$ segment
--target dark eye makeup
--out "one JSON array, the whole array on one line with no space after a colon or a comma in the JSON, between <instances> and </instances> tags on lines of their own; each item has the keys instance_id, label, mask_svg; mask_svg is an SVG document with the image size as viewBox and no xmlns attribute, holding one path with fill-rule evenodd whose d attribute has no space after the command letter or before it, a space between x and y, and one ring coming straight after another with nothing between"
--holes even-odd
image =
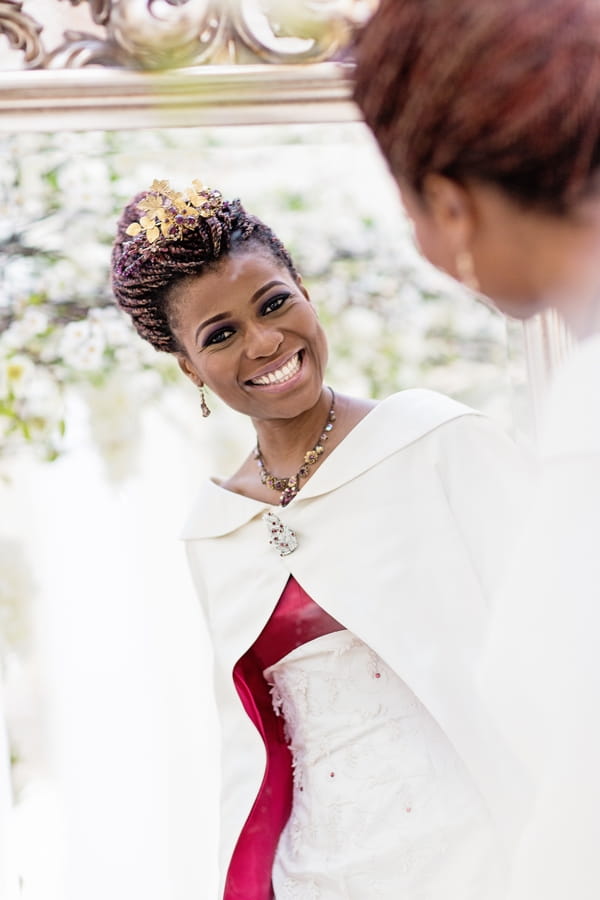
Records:
<instances>
[{"instance_id":1,"label":"dark eye makeup","mask_svg":"<svg viewBox=\"0 0 600 900\"><path fill-rule=\"evenodd\" d=\"M202 343L202 347L221 343L227 339L235 331L230 327L221 327L208 335Z\"/></svg>"},{"instance_id":2,"label":"dark eye makeup","mask_svg":"<svg viewBox=\"0 0 600 900\"><path fill-rule=\"evenodd\" d=\"M223 343L233 334L235 333L235 329L230 326L222 326L209 334L202 342L202 347ZM291 292L285 292L273 296L263 303L260 309L260 315L264 316L279 310L291 295Z\"/></svg>"},{"instance_id":3,"label":"dark eye makeup","mask_svg":"<svg viewBox=\"0 0 600 900\"><path fill-rule=\"evenodd\" d=\"M261 314L265 315L271 312L278 310L291 295L290 292L284 292L271 297L261 306Z\"/></svg>"}]
</instances>

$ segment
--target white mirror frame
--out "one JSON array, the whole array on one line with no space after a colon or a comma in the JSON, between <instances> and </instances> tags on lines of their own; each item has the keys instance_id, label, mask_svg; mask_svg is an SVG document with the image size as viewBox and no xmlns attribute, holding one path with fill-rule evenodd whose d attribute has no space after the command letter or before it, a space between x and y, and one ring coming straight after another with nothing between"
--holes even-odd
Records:
<instances>
[{"instance_id":1,"label":"white mirror frame","mask_svg":"<svg viewBox=\"0 0 600 900\"><path fill-rule=\"evenodd\" d=\"M292 123L348 122L360 120L360 113L351 98L351 65L332 62L305 65L282 65L206 66L155 73L99 68L20 71L5 73L0 85L0 131L112 130L169 127Z\"/></svg>"}]
</instances>

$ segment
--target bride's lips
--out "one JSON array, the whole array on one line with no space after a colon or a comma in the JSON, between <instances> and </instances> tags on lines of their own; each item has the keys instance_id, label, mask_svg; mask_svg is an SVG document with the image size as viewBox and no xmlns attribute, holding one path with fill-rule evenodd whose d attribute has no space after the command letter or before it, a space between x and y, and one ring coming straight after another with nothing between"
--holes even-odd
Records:
<instances>
[{"instance_id":1,"label":"bride's lips","mask_svg":"<svg viewBox=\"0 0 600 900\"><path fill-rule=\"evenodd\" d=\"M303 351L298 351L290 356L264 369L245 382L247 385L261 389L273 389L284 388L296 381L302 371L303 357Z\"/></svg>"}]
</instances>

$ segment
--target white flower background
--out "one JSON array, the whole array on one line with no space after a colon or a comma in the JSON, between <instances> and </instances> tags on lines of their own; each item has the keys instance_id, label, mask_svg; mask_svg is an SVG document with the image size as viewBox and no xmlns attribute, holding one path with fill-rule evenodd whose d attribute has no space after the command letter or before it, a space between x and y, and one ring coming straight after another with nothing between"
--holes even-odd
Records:
<instances>
[{"instance_id":1,"label":"white flower background","mask_svg":"<svg viewBox=\"0 0 600 900\"><path fill-rule=\"evenodd\" d=\"M234 197L272 226L292 252L330 337L329 381L337 390L378 397L413 385L435 388L484 410L517 436L527 427L527 394L521 332L420 260L393 184L362 125L326 125L3 136L0 176L0 470L0 633L15 800L12 824L20 886L14 896L26 900L183 899L211 896L215 878L216 754L215 721L210 692L210 649L176 538L196 485L207 472L227 472L248 451L250 427L209 397L215 415L202 422L197 397L171 360L141 342L112 303L107 270L117 214L129 197L159 177L182 189L196 177Z\"/></svg>"}]
</instances>

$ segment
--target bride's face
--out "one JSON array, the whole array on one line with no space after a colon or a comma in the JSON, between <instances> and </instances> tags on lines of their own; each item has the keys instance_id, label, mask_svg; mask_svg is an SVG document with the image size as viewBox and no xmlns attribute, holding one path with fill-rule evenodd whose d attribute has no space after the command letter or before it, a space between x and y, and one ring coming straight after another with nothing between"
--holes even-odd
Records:
<instances>
[{"instance_id":1,"label":"bride's face","mask_svg":"<svg viewBox=\"0 0 600 900\"><path fill-rule=\"evenodd\" d=\"M269 251L254 245L225 258L215 269L203 275L191 277L175 286L169 298L173 316L173 330L184 352L178 356L182 370L197 384L205 384L230 407L255 419L291 418L312 407L320 397L327 360L326 338L305 289Z\"/></svg>"}]
</instances>

